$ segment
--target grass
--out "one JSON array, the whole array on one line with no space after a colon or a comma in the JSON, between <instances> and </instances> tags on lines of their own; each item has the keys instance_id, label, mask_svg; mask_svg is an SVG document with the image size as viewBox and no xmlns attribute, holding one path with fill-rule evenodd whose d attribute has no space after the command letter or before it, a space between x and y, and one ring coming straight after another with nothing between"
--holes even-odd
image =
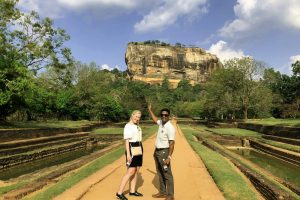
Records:
<instances>
[{"instance_id":1,"label":"grass","mask_svg":"<svg viewBox=\"0 0 300 200\"><path fill-rule=\"evenodd\" d=\"M123 134L123 128L115 128L109 127L111 128L103 128L95 129L90 133L95 134Z\"/></svg>"},{"instance_id":2,"label":"grass","mask_svg":"<svg viewBox=\"0 0 300 200\"><path fill-rule=\"evenodd\" d=\"M300 147L295 145L292 145L280 142L269 140L261 138L261 134L257 132L244 129L232 128L209 128L211 129L206 129L221 135L229 135L241 137L254 137L258 138L259 141L272 146L277 147L284 149L289 150L296 152L300 152ZM203 133L202 131L201 135L205 137L207 137L207 133Z\"/></svg>"},{"instance_id":3,"label":"grass","mask_svg":"<svg viewBox=\"0 0 300 200\"><path fill-rule=\"evenodd\" d=\"M36 195L32 197L30 197L31 200L46 200L51 199L60 194L82 180L87 177L111 163L124 154L124 147L122 147L115 150L97 159L81 169L79 171L72 175L66 178L54 185L50 187L43 192L39 193ZM25 199L29 199L30 198L25 198Z\"/></svg>"},{"instance_id":4,"label":"grass","mask_svg":"<svg viewBox=\"0 0 300 200\"><path fill-rule=\"evenodd\" d=\"M264 174L266 173L262 172L260 168L257 168L257 166L249 161L246 161L241 157L235 153L230 151L226 149L221 145L213 141L206 138L206 142L220 151L221 151L227 155L230 159L234 159L235 160L242 164L253 172L260 175L263 179L265 179L275 186L279 188L287 193L294 199L299 199L299 196L286 187L281 184L272 178L269 174ZM202 135L202 132L199 134Z\"/></svg>"},{"instance_id":5,"label":"grass","mask_svg":"<svg viewBox=\"0 0 300 200\"><path fill-rule=\"evenodd\" d=\"M184 134L188 141L199 156L200 156L212 177L219 188L222 192L224 196L227 200L252 200L259 199L258 194L251 189L246 181L234 168L224 157L212 150L206 147L200 143L193 140L193 135L198 133L198 131L190 127L182 126L182 130Z\"/></svg>"},{"instance_id":6,"label":"grass","mask_svg":"<svg viewBox=\"0 0 300 200\"><path fill-rule=\"evenodd\" d=\"M23 153L18 153L17 156L22 156L31 155L35 153L39 153L43 151L49 150L53 150L59 148L68 146L73 145L77 143L78 143L78 141L76 142L69 143L65 144L61 144L57 145L45 146L44 148L34 149L36 150L27 151ZM3 155L5 156L0 156L0 159L12 157L15 155Z\"/></svg>"},{"instance_id":7,"label":"grass","mask_svg":"<svg viewBox=\"0 0 300 200\"><path fill-rule=\"evenodd\" d=\"M261 134L257 132L244 129L234 128L209 128L211 129L207 129L213 132L221 135L226 135L239 136L248 137L246 136L256 137L260 137L261 135Z\"/></svg>"},{"instance_id":8,"label":"grass","mask_svg":"<svg viewBox=\"0 0 300 200\"><path fill-rule=\"evenodd\" d=\"M300 118L296 119L281 119L271 118L267 118L265 119L250 119L245 122L249 123L253 123L267 125L277 125L288 126L292 126L299 127L300 125Z\"/></svg>"},{"instance_id":9,"label":"grass","mask_svg":"<svg viewBox=\"0 0 300 200\"><path fill-rule=\"evenodd\" d=\"M83 126L91 124L97 122L95 121L82 120L80 121L60 121L52 120L50 121L35 121L17 122L10 122L9 125L0 125L0 129L4 129L23 128L74 128Z\"/></svg>"},{"instance_id":10,"label":"grass","mask_svg":"<svg viewBox=\"0 0 300 200\"><path fill-rule=\"evenodd\" d=\"M259 139L259 141L272 146L288 150L300 153L300 146L288 144L280 142L269 140L263 139Z\"/></svg>"},{"instance_id":11,"label":"grass","mask_svg":"<svg viewBox=\"0 0 300 200\"><path fill-rule=\"evenodd\" d=\"M101 128L95 129L90 133L95 134L117 134L122 135L123 133L124 128L123 130L123 128L115 127L111 127L107 128ZM157 130L152 127L154 126L141 126L143 132L143 136L144 136L148 134L156 131Z\"/></svg>"},{"instance_id":12,"label":"grass","mask_svg":"<svg viewBox=\"0 0 300 200\"><path fill-rule=\"evenodd\" d=\"M70 188L82 180L86 178L97 171L121 157L124 153L124 147L121 147L109 153L108 153L101 157L91 162L91 163L84 167L74 174L60 181L56 184L35 195L34 196L29 198L30 197L28 197L24 199L37 200L46 200L51 199L56 196L62 193L66 190ZM146 127L142 127L144 136L143 138L144 140L151 136L157 129L157 126L144 126ZM115 128L118 129L120 128Z\"/></svg>"},{"instance_id":13,"label":"grass","mask_svg":"<svg viewBox=\"0 0 300 200\"><path fill-rule=\"evenodd\" d=\"M2 187L0 187L0 196L12 190L18 189L19 188L27 184L29 181L23 181L19 182L15 184L10 185Z\"/></svg>"}]
</instances>

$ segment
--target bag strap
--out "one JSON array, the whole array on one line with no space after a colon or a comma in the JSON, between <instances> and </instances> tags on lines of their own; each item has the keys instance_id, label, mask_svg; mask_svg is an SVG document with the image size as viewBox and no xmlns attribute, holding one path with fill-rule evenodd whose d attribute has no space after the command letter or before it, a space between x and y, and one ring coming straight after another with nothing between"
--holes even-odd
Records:
<instances>
[{"instance_id":1,"label":"bag strap","mask_svg":"<svg viewBox=\"0 0 300 200\"><path fill-rule=\"evenodd\" d=\"M141 141L137 141L139 142L139 146L141 146ZM129 141L129 146L132 147L132 146Z\"/></svg>"}]
</instances>

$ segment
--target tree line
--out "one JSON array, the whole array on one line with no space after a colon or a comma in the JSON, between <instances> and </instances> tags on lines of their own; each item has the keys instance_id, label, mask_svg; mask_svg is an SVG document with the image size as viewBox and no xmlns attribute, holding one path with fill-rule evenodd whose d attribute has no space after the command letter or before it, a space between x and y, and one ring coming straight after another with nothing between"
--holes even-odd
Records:
<instances>
[{"instance_id":1,"label":"tree line","mask_svg":"<svg viewBox=\"0 0 300 200\"><path fill-rule=\"evenodd\" d=\"M247 118L275 117L294 118L299 116L300 91L299 60L292 65L294 75L289 76L280 73L260 62L248 57L230 60L224 63L224 68L214 71L208 82L204 84L190 85L188 80L181 80L176 88L170 88L167 76L160 85L152 85L142 82L132 82L127 77L127 71L109 70L100 70L96 63L83 63L79 61L74 61L70 49L63 45L70 38L64 30L55 28L52 20L48 18L42 19L34 12L26 14L17 9L15 0L2 0L0 4L0 115L0 121L11 120L32 120L65 119L78 120L82 119L119 121L128 119L131 110L140 109L146 115L142 117L147 118L146 112L147 102L152 102L155 111L168 106L177 117L193 117L217 120Z\"/></svg>"}]
</instances>

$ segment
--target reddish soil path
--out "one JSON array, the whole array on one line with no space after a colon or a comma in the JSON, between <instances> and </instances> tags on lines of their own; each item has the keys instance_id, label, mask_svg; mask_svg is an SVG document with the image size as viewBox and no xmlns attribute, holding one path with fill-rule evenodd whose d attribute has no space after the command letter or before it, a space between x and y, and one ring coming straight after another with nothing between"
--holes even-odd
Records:
<instances>
[{"instance_id":1,"label":"reddish soil path","mask_svg":"<svg viewBox=\"0 0 300 200\"><path fill-rule=\"evenodd\" d=\"M175 149L173 154L172 163L172 169L174 177L175 187L175 200L197 200L201 199L206 200L223 200L224 198L207 171L205 166L201 160L192 149L187 142L180 129L178 129L176 137ZM80 182L56 198L54 200L74 200L78 199L87 200L111 200L116 199L115 194L119 186L121 178L126 173L125 161L125 157L122 157L106 167ZM124 191L128 199L152 200L152 194L156 194L158 191L158 178L156 174L155 166L153 156L155 139L155 135L143 142L144 150L144 162L140 172L138 184L138 191L144 194L144 197L132 197L128 195L128 190Z\"/></svg>"}]
</instances>

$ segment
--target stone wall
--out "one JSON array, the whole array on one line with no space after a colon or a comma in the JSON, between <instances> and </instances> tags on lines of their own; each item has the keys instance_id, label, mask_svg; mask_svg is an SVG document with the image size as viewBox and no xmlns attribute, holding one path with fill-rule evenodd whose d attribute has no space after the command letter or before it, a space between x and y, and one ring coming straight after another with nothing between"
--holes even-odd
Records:
<instances>
[{"instance_id":1,"label":"stone wall","mask_svg":"<svg viewBox=\"0 0 300 200\"><path fill-rule=\"evenodd\" d=\"M250 140L250 146L254 148L264 152L268 154L270 154L274 156L292 163L296 165L300 166L300 156L295 153L294 154L290 153L287 151L282 151L278 149L268 145L265 145L256 141Z\"/></svg>"},{"instance_id":2,"label":"stone wall","mask_svg":"<svg viewBox=\"0 0 300 200\"><path fill-rule=\"evenodd\" d=\"M247 123L238 123L238 128L246 129L262 133L264 134L276 136L290 138L296 139L300 139L300 127L290 127L284 126L266 125L257 124Z\"/></svg>"},{"instance_id":3,"label":"stone wall","mask_svg":"<svg viewBox=\"0 0 300 200\"><path fill-rule=\"evenodd\" d=\"M44 150L37 151L33 153L23 154L16 155L8 157L0 158L0 169L1 169L17 165L24 163L29 162L40 159L46 157L72 151L79 149L85 148L86 146L86 140L63 146L61 146L57 148L51 148Z\"/></svg>"},{"instance_id":4,"label":"stone wall","mask_svg":"<svg viewBox=\"0 0 300 200\"><path fill-rule=\"evenodd\" d=\"M263 135L262 137L266 139L280 142L289 144L294 145L300 146L300 139L292 139L280 137L268 135ZM299 151L300 153L300 148Z\"/></svg>"},{"instance_id":5,"label":"stone wall","mask_svg":"<svg viewBox=\"0 0 300 200\"><path fill-rule=\"evenodd\" d=\"M196 136L199 140L203 141L203 144L208 147L226 157L246 175L249 179L257 190L263 195L265 199L272 200L294 200L295 198L285 190L281 189L278 185L273 183L269 180L262 176L262 175L255 172L251 169L237 160L232 156L226 152L226 150L220 148L207 141L206 139L200 136Z\"/></svg>"},{"instance_id":6,"label":"stone wall","mask_svg":"<svg viewBox=\"0 0 300 200\"><path fill-rule=\"evenodd\" d=\"M20 141L22 142L8 143L0 143L0 157L3 156L18 154L44 148L50 146L60 145L74 142L83 140L88 139L88 133L80 133L76 134L66 134L62 136L66 136L67 137L58 136L60 137L55 136L44 138L33 139L25 140Z\"/></svg>"},{"instance_id":7,"label":"stone wall","mask_svg":"<svg viewBox=\"0 0 300 200\"><path fill-rule=\"evenodd\" d=\"M100 127L104 127L108 126L108 123L104 122L101 122L86 126L75 128L34 128L6 129L1 129L0 132L0 142L4 142L16 140L25 139L29 139L41 137L52 136L60 134L70 133L85 132L92 130L93 128Z\"/></svg>"}]
</instances>

